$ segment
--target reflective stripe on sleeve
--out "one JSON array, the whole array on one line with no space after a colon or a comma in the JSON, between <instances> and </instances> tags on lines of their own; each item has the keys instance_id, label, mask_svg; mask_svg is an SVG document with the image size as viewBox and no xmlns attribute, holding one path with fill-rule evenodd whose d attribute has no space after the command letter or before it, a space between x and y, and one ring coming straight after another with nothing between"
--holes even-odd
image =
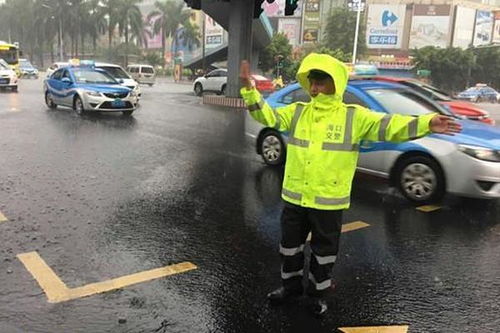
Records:
<instances>
[{"instance_id":1,"label":"reflective stripe on sleeve","mask_svg":"<svg viewBox=\"0 0 500 333\"><path fill-rule=\"evenodd\" d=\"M391 120L392 116L393 115L383 115L385 116L381 119L380 124L378 135L378 141L385 141L386 133L387 128Z\"/></svg>"},{"instance_id":2,"label":"reflective stripe on sleeve","mask_svg":"<svg viewBox=\"0 0 500 333\"><path fill-rule=\"evenodd\" d=\"M282 269L281 274L281 278L284 279L288 279L299 276L303 276L303 270L292 272L284 272Z\"/></svg>"},{"instance_id":3,"label":"reflective stripe on sleeve","mask_svg":"<svg viewBox=\"0 0 500 333\"><path fill-rule=\"evenodd\" d=\"M330 287L332 283L331 284L331 279L328 279L324 281L319 283L317 282L312 274L311 272L308 277L311 282L315 285L315 289L318 290L322 290L326 289Z\"/></svg>"},{"instance_id":4,"label":"reflective stripe on sleeve","mask_svg":"<svg viewBox=\"0 0 500 333\"><path fill-rule=\"evenodd\" d=\"M321 205L336 205L349 204L350 202L350 197L338 198L331 198L321 197L317 196L319 197L315 197L315 203Z\"/></svg>"},{"instance_id":5,"label":"reflective stripe on sleeve","mask_svg":"<svg viewBox=\"0 0 500 333\"><path fill-rule=\"evenodd\" d=\"M302 194L287 190L288 189L283 188L282 191L282 193L283 195L295 200L301 200L302 198Z\"/></svg>"},{"instance_id":6,"label":"reflective stripe on sleeve","mask_svg":"<svg viewBox=\"0 0 500 333\"><path fill-rule=\"evenodd\" d=\"M408 133L409 139L413 139L417 138L418 128L418 118L415 118L411 120L408 125Z\"/></svg>"},{"instance_id":7,"label":"reflective stripe on sleeve","mask_svg":"<svg viewBox=\"0 0 500 333\"><path fill-rule=\"evenodd\" d=\"M261 100L257 103L249 105L248 106L248 110L252 112L253 111L257 111L262 109L264 105L264 101L261 97Z\"/></svg>"},{"instance_id":8,"label":"reflective stripe on sleeve","mask_svg":"<svg viewBox=\"0 0 500 333\"><path fill-rule=\"evenodd\" d=\"M297 254L302 253L304 249L304 244L294 248L287 248L283 247L280 243L280 246L279 253L285 256L293 256Z\"/></svg>"},{"instance_id":9,"label":"reflective stripe on sleeve","mask_svg":"<svg viewBox=\"0 0 500 333\"><path fill-rule=\"evenodd\" d=\"M308 140L300 139L293 137L289 139L288 144L297 146L306 148L309 146L309 142Z\"/></svg>"},{"instance_id":10,"label":"reflective stripe on sleeve","mask_svg":"<svg viewBox=\"0 0 500 333\"><path fill-rule=\"evenodd\" d=\"M314 256L316 259L318 263L318 264L323 265L335 263L337 256L333 255L331 256L319 256L315 254Z\"/></svg>"}]
</instances>

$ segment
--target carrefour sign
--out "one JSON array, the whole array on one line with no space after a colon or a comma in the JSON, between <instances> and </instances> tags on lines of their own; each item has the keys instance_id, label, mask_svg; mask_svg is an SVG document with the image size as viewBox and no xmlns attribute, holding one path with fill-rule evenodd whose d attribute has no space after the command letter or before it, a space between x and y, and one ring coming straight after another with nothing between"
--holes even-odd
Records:
<instances>
[{"instance_id":1,"label":"carrefour sign","mask_svg":"<svg viewBox=\"0 0 500 333\"><path fill-rule=\"evenodd\" d=\"M401 43L404 26L404 21L406 9L406 5L394 5L372 4L368 7L367 34L367 44L368 48L401 48Z\"/></svg>"}]
</instances>

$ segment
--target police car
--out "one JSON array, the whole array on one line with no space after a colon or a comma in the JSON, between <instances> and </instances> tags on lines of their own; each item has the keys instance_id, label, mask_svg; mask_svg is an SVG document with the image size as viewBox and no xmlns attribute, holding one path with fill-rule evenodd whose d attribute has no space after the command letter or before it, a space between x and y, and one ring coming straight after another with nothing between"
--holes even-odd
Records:
<instances>
[{"instance_id":1,"label":"police car","mask_svg":"<svg viewBox=\"0 0 500 333\"><path fill-rule=\"evenodd\" d=\"M357 171L389 179L392 186L396 186L407 199L419 203L439 201L446 192L458 195L486 199L500 198L500 129L470 120L459 120L462 126L462 132L453 136L434 134L415 140L402 143L380 142L365 142L361 144ZM357 104L378 112L392 114L421 115L432 112L454 116L441 106L415 91L403 85L374 80L364 80L350 79L344 97L344 103L349 104ZM271 165L279 165L285 162L287 134L264 126L249 118L246 122L246 133L255 138L257 151L263 158L265 163ZM266 101L273 108L287 105L298 101L309 102L311 97L297 84L292 84L269 96Z\"/></svg>"},{"instance_id":2,"label":"police car","mask_svg":"<svg viewBox=\"0 0 500 333\"><path fill-rule=\"evenodd\" d=\"M123 86L105 71L94 67L94 63L81 61L58 69L49 78L45 79L44 84L45 102L49 108L54 109L58 106L64 106L72 108L76 114L81 115L86 112L120 112L128 116L132 114L137 107L138 97L135 91L127 87Z\"/></svg>"}]
</instances>

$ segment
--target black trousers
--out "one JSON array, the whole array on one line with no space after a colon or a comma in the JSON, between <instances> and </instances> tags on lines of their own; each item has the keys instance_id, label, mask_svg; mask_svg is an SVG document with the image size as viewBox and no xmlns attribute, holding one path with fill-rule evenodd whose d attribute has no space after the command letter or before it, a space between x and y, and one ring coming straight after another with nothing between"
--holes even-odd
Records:
<instances>
[{"instance_id":1,"label":"black trousers","mask_svg":"<svg viewBox=\"0 0 500 333\"><path fill-rule=\"evenodd\" d=\"M342 225L342 210L320 210L298 206L286 202L282 213L281 222L281 234L280 253L282 260L281 275L283 286L288 289L302 290L302 281L304 273L304 265L305 261L304 248L308 234L311 232L311 240L310 244L311 250L310 266L308 278L308 286L307 291L309 295L319 297L324 295L330 288L332 284L332 270L337 256Z\"/></svg>"}]
</instances>

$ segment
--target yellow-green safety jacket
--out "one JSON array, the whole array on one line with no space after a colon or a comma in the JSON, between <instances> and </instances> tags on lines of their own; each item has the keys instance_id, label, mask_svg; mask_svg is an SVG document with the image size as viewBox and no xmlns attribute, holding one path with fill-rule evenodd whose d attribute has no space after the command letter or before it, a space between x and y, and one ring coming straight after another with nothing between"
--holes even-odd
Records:
<instances>
[{"instance_id":1,"label":"yellow-green safety jacket","mask_svg":"<svg viewBox=\"0 0 500 333\"><path fill-rule=\"evenodd\" d=\"M285 201L301 206L324 210L345 209L349 207L352 182L356 168L361 140L401 142L421 137L429 133L429 123L434 114L430 114L417 117L394 114L390 115L372 111L358 105L345 105L342 99L348 80L348 74L345 64L330 56L312 53L304 59L297 73L297 78L302 88L309 92L310 85L307 76L312 69L325 71L334 79L335 95L320 94L307 103L299 102L273 109L266 103L256 89L241 88L241 93L253 118L264 125L289 133L284 181L282 191L282 197Z\"/></svg>"}]
</instances>

